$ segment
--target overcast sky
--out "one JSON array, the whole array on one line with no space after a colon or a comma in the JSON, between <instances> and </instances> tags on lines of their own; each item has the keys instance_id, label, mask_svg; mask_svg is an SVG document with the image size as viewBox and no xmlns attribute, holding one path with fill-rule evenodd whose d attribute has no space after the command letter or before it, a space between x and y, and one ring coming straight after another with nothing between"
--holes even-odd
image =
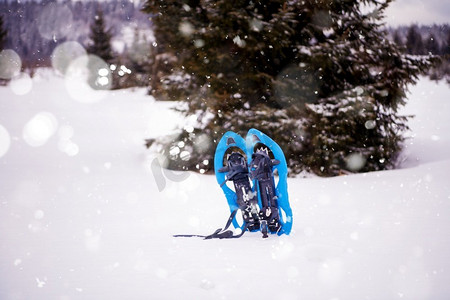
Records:
<instances>
[{"instance_id":1,"label":"overcast sky","mask_svg":"<svg viewBox=\"0 0 450 300\"><path fill-rule=\"evenodd\" d=\"M386 20L387 24L392 26L407 25L414 23L428 25L450 23L450 0L395 0L388 8L386 11Z\"/></svg>"}]
</instances>

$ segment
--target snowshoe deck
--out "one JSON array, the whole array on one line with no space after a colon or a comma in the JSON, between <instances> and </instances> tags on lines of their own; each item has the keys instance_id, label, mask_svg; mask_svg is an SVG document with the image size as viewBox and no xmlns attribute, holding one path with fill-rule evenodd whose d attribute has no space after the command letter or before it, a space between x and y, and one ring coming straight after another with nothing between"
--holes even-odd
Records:
<instances>
[{"instance_id":1,"label":"snowshoe deck","mask_svg":"<svg viewBox=\"0 0 450 300\"><path fill-rule=\"evenodd\" d=\"M279 230L277 224L268 222L269 231L273 233L277 232L278 235L290 233L292 228L292 211L289 203L287 183L287 175L288 173L286 160L283 152L280 146L268 136L256 129L250 129L247 134L246 139L246 149L247 155L251 154L252 161L249 161L251 171L255 172L253 176L253 181L254 185L259 185L260 189L262 184L265 192L258 192L258 200L260 207L265 207L263 201L268 201L267 207L277 207L279 216L273 215L273 219L278 218L279 226ZM250 164L260 163L266 162L263 170L258 169L259 175L254 171L257 171L255 167ZM274 173L278 173L278 182L275 182ZM273 195L270 189L266 190L268 186L274 187ZM265 195L268 198L264 199ZM271 214L275 213L272 210Z\"/></svg>"}]
</instances>

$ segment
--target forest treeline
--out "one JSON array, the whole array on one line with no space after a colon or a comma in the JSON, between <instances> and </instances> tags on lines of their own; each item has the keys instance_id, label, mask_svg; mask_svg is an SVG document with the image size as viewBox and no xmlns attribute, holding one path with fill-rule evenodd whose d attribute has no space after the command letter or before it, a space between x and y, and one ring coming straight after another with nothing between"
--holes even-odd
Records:
<instances>
[{"instance_id":1,"label":"forest treeline","mask_svg":"<svg viewBox=\"0 0 450 300\"><path fill-rule=\"evenodd\" d=\"M49 67L51 63L50 58L56 46L66 41L76 41L87 48L92 42L92 26L99 11L103 14L105 27L111 35L110 43L115 61L123 64L134 73L141 76L129 76L124 80L115 83L117 88L138 85L148 86L151 82L151 76L159 78L157 73L162 74L166 72L155 70L155 64L161 69L167 68L167 62L155 61L156 52L152 44L154 42L151 16L141 11L143 3L116 0L110 1L74 1L70 0L60 1L50 0L34 1L0 1L0 49L12 49L21 57L23 68L31 70L37 67ZM441 63L428 72L432 79L450 78L450 25L414 25L388 28L389 38L402 47L406 53L414 55L436 55L441 57ZM153 82L154 87L161 90L161 94L165 94L164 89L170 89L171 77L162 77L157 83ZM60 14L58 19L46 18L46 14ZM48 34L42 33L45 29ZM63 31L64 25L67 30Z\"/></svg>"},{"instance_id":2,"label":"forest treeline","mask_svg":"<svg viewBox=\"0 0 450 300\"><path fill-rule=\"evenodd\" d=\"M432 80L437 80L445 78L450 83L450 24L438 25L420 25L414 24L409 26L402 26L395 28L389 28L389 37L398 45L402 47L407 54L416 55L435 55L441 58L437 65L429 70L429 74Z\"/></svg>"},{"instance_id":3,"label":"forest treeline","mask_svg":"<svg viewBox=\"0 0 450 300\"><path fill-rule=\"evenodd\" d=\"M113 58L112 62L125 65L127 70L133 69L137 73L142 72L137 80L134 76L128 76L127 80L116 80L115 88L137 85L146 86L148 83L147 76L142 69L143 66L152 64L150 56L153 36L149 15L141 12L141 3L117 0L107 1L61 1L47 0L33 1L0 1L0 41L0 49L12 49L21 57L22 68L30 73L37 67L51 67L51 55L57 46L68 41L76 41L88 50L92 46L96 19L101 15L105 31L108 35L108 42L111 48Z\"/></svg>"}]
</instances>

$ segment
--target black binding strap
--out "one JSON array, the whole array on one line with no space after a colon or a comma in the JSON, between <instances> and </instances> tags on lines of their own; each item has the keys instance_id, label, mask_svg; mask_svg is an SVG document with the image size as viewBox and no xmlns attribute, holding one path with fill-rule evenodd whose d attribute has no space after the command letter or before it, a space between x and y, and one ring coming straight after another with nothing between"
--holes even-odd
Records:
<instances>
[{"instance_id":1,"label":"black binding strap","mask_svg":"<svg viewBox=\"0 0 450 300\"><path fill-rule=\"evenodd\" d=\"M250 226L251 230L254 226L253 222L249 225L247 221L252 220L252 216L250 214L249 197L247 194L247 199L245 198L246 194L251 192L248 166L245 157L239 152L232 152L227 158L227 165L219 169L218 172L223 173L227 173L224 181L219 185L223 187L227 181L233 181L235 187L235 191L237 199L237 204L241 209L243 214L244 224L242 228L242 232L235 236L232 230L227 230L230 226L236 215L238 208L232 211L224 228L219 228L213 233L207 236L199 235L174 235L174 237L201 237L205 239L220 239L237 238L241 237ZM258 217L255 213L256 219ZM247 206L249 210L246 210Z\"/></svg>"},{"instance_id":2,"label":"black binding strap","mask_svg":"<svg viewBox=\"0 0 450 300\"><path fill-rule=\"evenodd\" d=\"M247 229L247 223L244 223L244 228L243 226L242 231L240 234L236 235L233 234L233 231L229 230L227 230L230 226L238 210L239 209L234 209L231 213L224 228L220 228L215 231L215 232L211 234L206 236L204 235L173 235L173 237L200 237L206 239L221 239L234 238L238 238L242 236L245 232Z\"/></svg>"}]
</instances>

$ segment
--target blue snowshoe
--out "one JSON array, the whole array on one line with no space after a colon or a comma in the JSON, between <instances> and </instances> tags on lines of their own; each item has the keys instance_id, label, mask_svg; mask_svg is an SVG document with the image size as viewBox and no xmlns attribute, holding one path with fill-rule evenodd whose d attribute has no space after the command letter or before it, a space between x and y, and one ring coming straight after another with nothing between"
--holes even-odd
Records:
<instances>
[{"instance_id":1,"label":"blue snowshoe","mask_svg":"<svg viewBox=\"0 0 450 300\"><path fill-rule=\"evenodd\" d=\"M292 227L292 211L289 202L287 184L287 175L288 173L286 160L283 152L280 146L268 136L256 129L250 129L246 137L247 154L251 156L250 167L250 174L254 188L257 192L260 210L261 230L264 237L267 236L267 232L280 234L290 234ZM278 181L275 180L275 174L278 174Z\"/></svg>"},{"instance_id":2,"label":"blue snowshoe","mask_svg":"<svg viewBox=\"0 0 450 300\"><path fill-rule=\"evenodd\" d=\"M256 193L252 189L249 177L249 170L245 153L246 149L245 140L236 133L230 131L224 134L217 147L214 162L215 172L217 180L221 187L226 197L231 212L238 210L242 212L243 224L239 225L236 219L232 220L235 228L240 228L243 232L247 229L254 231L260 228ZM225 184L228 180L233 182L234 190Z\"/></svg>"}]
</instances>

